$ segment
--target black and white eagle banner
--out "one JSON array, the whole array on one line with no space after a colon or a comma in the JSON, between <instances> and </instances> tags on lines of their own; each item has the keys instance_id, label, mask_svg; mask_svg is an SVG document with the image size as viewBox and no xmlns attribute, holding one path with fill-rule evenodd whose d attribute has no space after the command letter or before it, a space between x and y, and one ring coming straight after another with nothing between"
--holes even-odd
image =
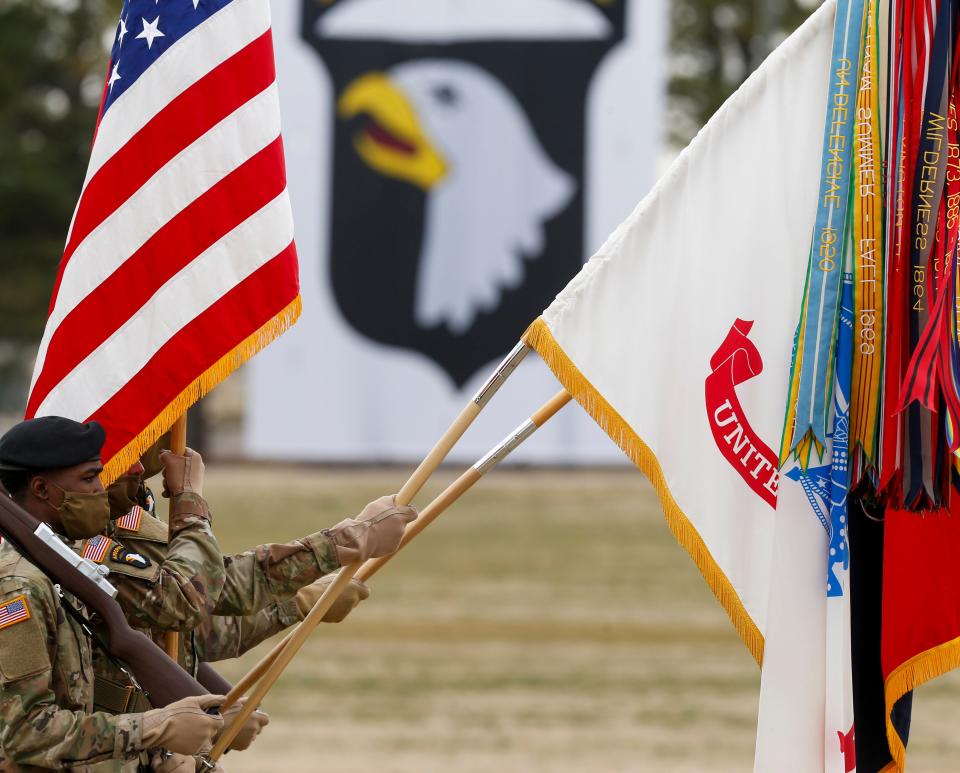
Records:
<instances>
[{"instance_id":1,"label":"black and white eagle banner","mask_svg":"<svg viewBox=\"0 0 960 773\"><path fill-rule=\"evenodd\" d=\"M297 225L304 310L299 326L250 366L246 448L257 456L323 459L411 459L423 453L501 357L652 184L661 137L662 55L667 21L665 2L628 0L299 0L273 4L290 191ZM553 391L554 385L544 367L531 356L488 410L491 415L456 450L466 458L482 451ZM551 423L518 457L544 461L599 461L619 458L591 424L574 412Z\"/></svg>"}]
</instances>

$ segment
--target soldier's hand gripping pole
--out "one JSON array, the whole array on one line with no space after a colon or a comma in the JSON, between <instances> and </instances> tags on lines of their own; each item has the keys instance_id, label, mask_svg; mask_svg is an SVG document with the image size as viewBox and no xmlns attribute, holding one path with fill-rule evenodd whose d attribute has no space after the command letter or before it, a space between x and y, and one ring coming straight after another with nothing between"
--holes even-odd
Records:
<instances>
[{"instance_id":1,"label":"soldier's hand gripping pole","mask_svg":"<svg viewBox=\"0 0 960 773\"><path fill-rule=\"evenodd\" d=\"M231 725L225 729L210 754L210 760L217 760L233 739L245 720L259 705L276 680L354 576L364 581L372 576L461 496L570 401L572 395L562 390L518 427L499 444L460 476L423 510L417 520L408 526L396 552L390 555L369 560L361 567L357 564L342 568L333 583L329 586L297 629L292 632L258 663L234 688L224 701L223 708L227 708L240 697L249 686L256 682L256 687Z\"/></svg>"}]
</instances>

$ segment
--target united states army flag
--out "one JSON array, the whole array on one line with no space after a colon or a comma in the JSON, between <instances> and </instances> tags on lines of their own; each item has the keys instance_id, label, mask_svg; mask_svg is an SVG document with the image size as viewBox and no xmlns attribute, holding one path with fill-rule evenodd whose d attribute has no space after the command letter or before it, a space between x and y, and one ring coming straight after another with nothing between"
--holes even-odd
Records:
<instances>
[{"instance_id":1,"label":"united states army flag","mask_svg":"<svg viewBox=\"0 0 960 773\"><path fill-rule=\"evenodd\" d=\"M849 713L831 702L848 702L850 690L827 685L832 678L849 680L849 663L828 658L828 643L844 640L828 622L827 585L830 541L830 439L818 464L826 466L826 479L814 469L781 468L778 458L794 341L816 209L835 6L829 1L774 53L712 119L652 191L526 333L525 340L537 350L573 396L654 483L670 528L692 557L755 659L763 665L756 765L757 771L851 770Z\"/></svg>"}]
</instances>

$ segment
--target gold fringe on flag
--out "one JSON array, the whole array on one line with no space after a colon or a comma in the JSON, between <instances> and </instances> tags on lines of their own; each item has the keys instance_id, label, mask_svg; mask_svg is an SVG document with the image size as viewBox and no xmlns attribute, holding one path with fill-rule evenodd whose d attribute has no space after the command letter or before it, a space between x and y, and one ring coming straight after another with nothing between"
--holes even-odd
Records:
<instances>
[{"instance_id":1,"label":"gold fringe on flag","mask_svg":"<svg viewBox=\"0 0 960 773\"><path fill-rule=\"evenodd\" d=\"M960 666L960 636L914 656L895 669L885 680L886 725L888 744L894 761L887 769L901 773L905 770L906 749L890 718L895 703L907 693L919 686Z\"/></svg>"},{"instance_id":2,"label":"gold fringe on flag","mask_svg":"<svg viewBox=\"0 0 960 773\"><path fill-rule=\"evenodd\" d=\"M758 665L762 664L764 642L762 634L747 613L735 590L708 550L701 537L677 504L668 488L659 462L651 450L581 372L561 348L544 320L538 317L530 326L521 339L538 353L563 386L584 409L649 479L657 493L668 525L680 545L687 551L716 597L729 616L735 628Z\"/></svg>"},{"instance_id":3,"label":"gold fringe on flag","mask_svg":"<svg viewBox=\"0 0 960 773\"><path fill-rule=\"evenodd\" d=\"M295 299L276 315L221 358L191 383L176 397L130 442L104 463L104 469L100 476L104 487L109 485L128 470L131 465L172 426L175 421L190 407L223 381L240 366L272 342L296 322L302 311L302 298L298 294Z\"/></svg>"}]
</instances>

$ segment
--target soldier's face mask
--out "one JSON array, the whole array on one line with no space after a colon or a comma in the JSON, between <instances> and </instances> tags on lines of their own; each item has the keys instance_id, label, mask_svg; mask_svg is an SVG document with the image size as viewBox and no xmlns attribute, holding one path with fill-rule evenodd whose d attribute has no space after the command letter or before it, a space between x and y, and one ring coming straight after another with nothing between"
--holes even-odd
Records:
<instances>
[{"instance_id":1,"label":"soldier's face mask","mask_svg":"<svg viewBox=\"0 0 960 773\"><path fill-rule=\"evenodd\" d=\"M111 519L118 519L127 513L136 505L140 504L139 497L141 482L141 475L123 475L108 487L107 492Z\"/></svg>"},{"instance_id":2,"label":"soldier's face mask","mask_svg":"<svg viewBox=\"0 0 960 773\"><path fill-rule=\"evenodd\" d=\"M110 521L110 507L107 490L91 493L83 493L68 491L50 481L46 481L50 485L63 491L63 501L58 505L49 504L59 513L62 526L70 539L87 539L104 531Z\"/></svg>"}]
</instances>

